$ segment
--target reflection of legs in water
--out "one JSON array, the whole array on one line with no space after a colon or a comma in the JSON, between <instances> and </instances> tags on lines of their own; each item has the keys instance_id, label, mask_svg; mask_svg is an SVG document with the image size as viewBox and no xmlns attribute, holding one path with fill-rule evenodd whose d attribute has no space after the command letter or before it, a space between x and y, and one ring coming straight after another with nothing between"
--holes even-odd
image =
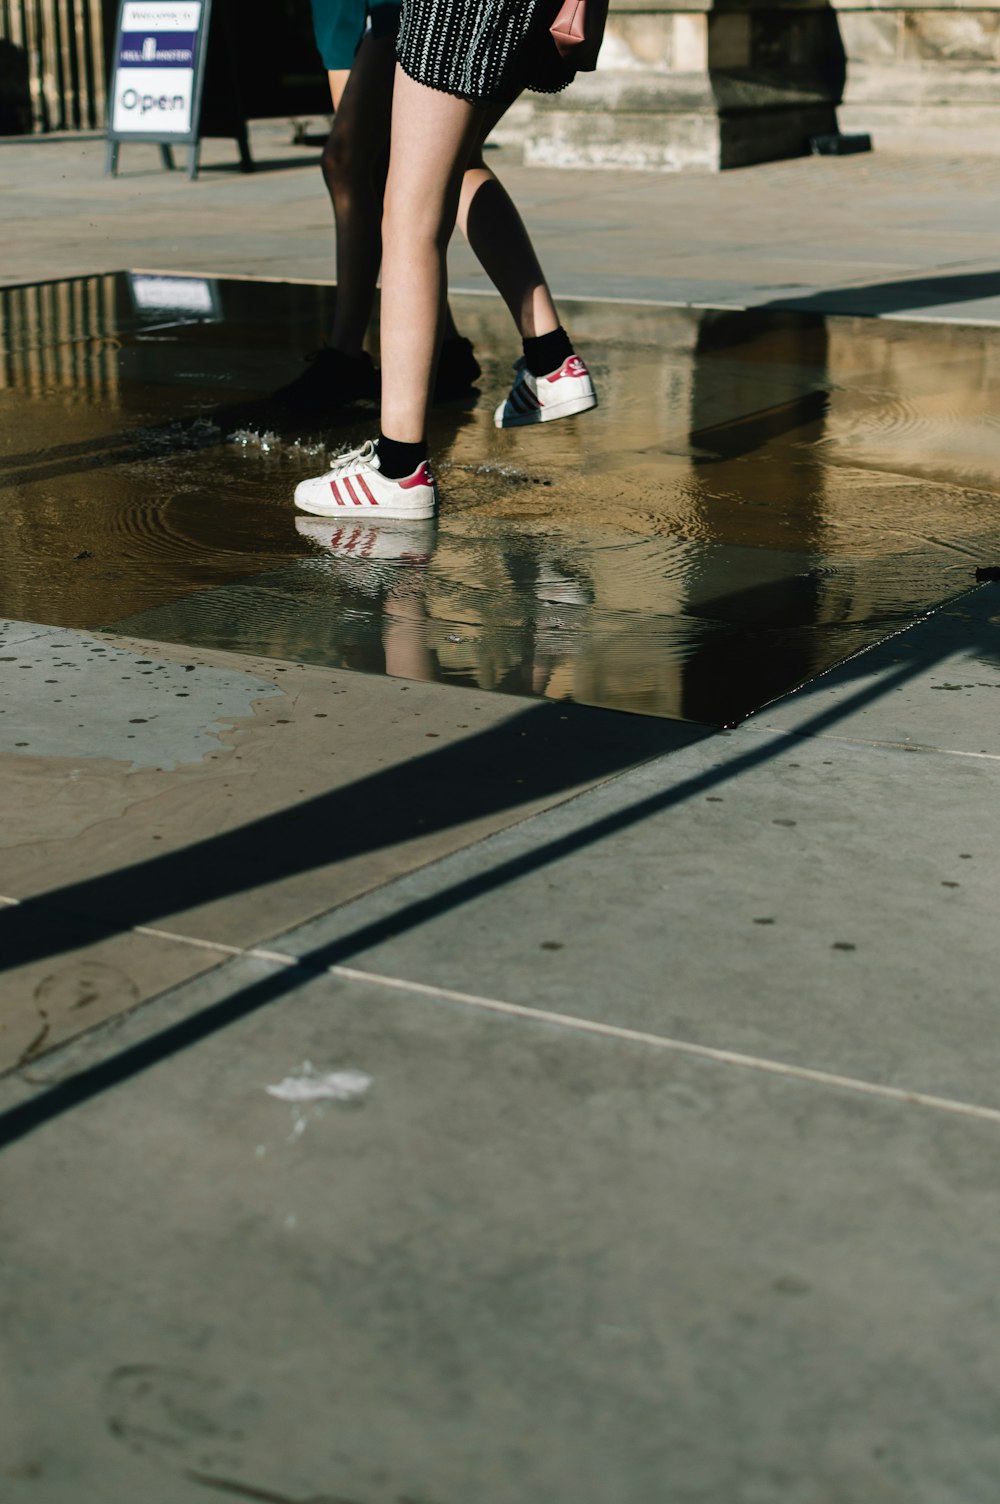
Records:
<instances>
[{"instance_id":1,"label":"reflection of legs in water","mask_svg":"<svg viewBox=\"0 0 1000 1504\"><path fill-rule=\"evenodd\" d=\"M536 602L534 624L534 654L532 676L532 693L555 698L576 698L577 664L588 643L592 624L592 607L595 593L592 578L578 563L566 559L543 544L536 554L533 592Z\"/></svg>"},{"instance_id":2,"label":"reflection of legs in water","mask_svg":"<svg viewBox=\"0 0 1000 1504\"><path fill-rule=\"evenodd\" d=\"M328 521L301 517L296 519L296 533L314 549L313 557L327 563L331 578L357 598L348 614L356 621L360 616L379 620L385 672L394 677L431 681L439 677L435 656L428 642L428 613L425 602L427 574L435 550L436 530L433 521L419 521L407 527L375 528L369 522L338 518ZM354 665L378 671L379 665L369 660Z\"/></svg>"},{"instance_id":3,"label":"reflection of legs in water","mask_svg":"<svg viewBox=\"0 0 1000 1504\"><path fill-rule=\"evenodd\" d=\"M427 625L428 619L422 589L395 590L387 596L383 607L382 634L386 673L391 676L430 682L438 678L434 657L428 643Z\"/></svg>"}]
</instances>

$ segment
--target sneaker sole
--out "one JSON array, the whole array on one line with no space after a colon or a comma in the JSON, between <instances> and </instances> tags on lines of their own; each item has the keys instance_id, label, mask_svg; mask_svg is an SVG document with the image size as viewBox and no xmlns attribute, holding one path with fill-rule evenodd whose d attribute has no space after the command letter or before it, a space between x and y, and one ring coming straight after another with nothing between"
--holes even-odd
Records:
<instances>
[{"instance_id":1,"label":"sneaker sole","mask_svg":"<svg viewBox=\"0 0 1000 1504\"><path fill-rule=\"evenodd\" d=\"M597 394L584 395L544 408L534 409L523 414L516 414L505 418L503 406L498 409L495 415L495 427L502 428L524 426L553 421L582 413L598 406Z\"/></svg>"},{"instance_id":2,"label":"sneaker sole","mask_svg":"<svg viewBox=\"0 0 1000 1504\"><path fill-rule=\"evenodd\" d=\"M298 509L309 514L329 518L336 517L344 520L377 524L381 520L410 521L425 521L434 518L436 498L428 504L404 507L388 502L362 508L350 507L301 499L296 491L295 504Z\"/></svg>"}]
</instances>

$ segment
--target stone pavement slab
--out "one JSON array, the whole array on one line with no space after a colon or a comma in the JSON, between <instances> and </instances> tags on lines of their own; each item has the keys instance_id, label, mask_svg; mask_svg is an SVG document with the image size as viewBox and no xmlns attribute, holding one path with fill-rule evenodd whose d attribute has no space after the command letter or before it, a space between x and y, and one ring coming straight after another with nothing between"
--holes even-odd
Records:
<instances>
[{"instance_id":1,"label":"stone pavement slab","mask_svg":"<svg viewBox=\"0 0 1000 1504\"><path fill-rule=\"evenodd\" d=\"M1000 1057L995 1047L996 978L1000 954L995 916L1000 880L1000 752L971 757L932 746L915 756L908 744L839 730L852 705L847 689L839 696L793 697L773 712L663 758L515 829L319 919L275 945L316 965L339 963L372 974L555 1012L932 1094L1000 1107ZM863 677L866 654L854 660L858 701L890 694L895 682L935 702L940 675L966 676L965 658L983 651L973 625L960 649L950 621L947 658L932 619L904 635L911 645L897 678ZM967 730L978 723L983 691L964 707Z\"/></svg>"},{"instance_id":2,"label":"stone pavement slab","mask_svg":"<svg viewBox=\"0 0 1000 1504\"><path fill-rule=\"evenodd\" d=\"M212 947L178 943L170 934L130 931L115 934L107 925L70 914L26 910L5 902L0 907L8 963L11 951L25 951L34 958L6 969L0 985L0 1071L21 1069L32 1082L48 1080L46 1061L49 1052L63 1041L99 1028L109 1019L130 1012L146 1000L228 960L228 954Z\"/></svg>"},{"instance_id":3,"label":"stone pavement slab","mask_svg":"<svg viewBox=\"0 0 1000 1504\"><path fill-rule=\"evenodd\" d=\"M141 656L133 649L93 635L56 628L24 629L15 627L10 634L0 631L0 658L9 668L4 677L4 702L0 709L0 755L43 759L70 757L85 765L101 758L125 765L130 773L143 768L172 773L179 765L196 764L224 748L218 734L234 721L251 717L254 704L282 694L273 683L230 666L220 667ZM13 811L15 827L24 811Z\"/></svg>"},{"instance_id":4,"label":"stone pavement slab","mask_svg":"<svg viewBox=\"0 0 1000 1504\"><path fill-rule=\"evenodd\" d=\"M0 759L8 808L0 841L0 974L0 1068L12 1065L122 1007L130 1007L236 950L252 947L304 920L648 757L704 734L699 728L552 703L541 704L446 687L137 642L106 635L11 625L4 634L5 682L14 681L0 713ZM54 985L67 1004L44 1005ZM146 938L120 939L138 926Z\"/></svg>"},{"instance_id":5,"label":"stone pavement slab","mask_svg":"<svg viewBox=\"0 0 1000 1504\"><path fill-rule=\"evenodd\" d=\"M1000 590L989 584L934 613L918 630L900 633L818 678L798 692L761 711L755 721L764 727L796 732L820 714L831 717L821 735L846 741L1000 758L1000 720L991 708L1000 689Z\"/></svg>"},{"instance_id":6,"label":"stone pavement slab","mask_svg":"<svg viewBox=\"0 0 1000 1504\"><path fill-rule=\"evenodd\" d=\"M215 1497L353 1504L608 1504L717 1504L854 1504L993 1504L1000 1477L994 1409L1000 1206L995 1123L684 1056L666 1048L335 979L317 978L18 1143L0 1166L3 1290L0 1475L5 1504L190 1504ZM264 964L242 959L112 1029L114 1051L275 977ZM320 1072L351 1070L371 1078L352 1100L289 1104L265 1089L301 1074L306 1059Z\"/></svg>"},{"instance_id":7,"label":"stone pavement slab","mask_svg":"<svg viewBox=\"0 0 1000 1504\"><path fill-rule=\"evenodd\" d=\"M771 303L841 312L1000 322L1000 283L995 230L1000 204L1000 166L983 157L954 160L879 152L846 158L812 157L719 174L575 171L520 166L516 130L489 156L522 209L557 294L739 307ZM6 284L123 267L320 280L334 276L332 220L315 150L292 146L289 126L266 121L252 127L259 169L249 176L236 171L230 142L205 142L206 171L197 183L161 170L156 147L133 145L123 148L121 178L103 177L104 143L97 137L0 141L0 192L4 193L6 255L0 278ZM449 257L453 288L485 291L488 279L458 236Z\"/></svg>"}]
</instances>

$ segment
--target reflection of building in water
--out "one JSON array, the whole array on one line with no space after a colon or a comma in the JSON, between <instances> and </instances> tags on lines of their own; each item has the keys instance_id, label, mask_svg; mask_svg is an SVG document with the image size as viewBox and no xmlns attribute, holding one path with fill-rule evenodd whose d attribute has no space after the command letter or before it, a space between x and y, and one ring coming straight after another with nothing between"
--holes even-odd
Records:
<instances>
[{"instance_id":1,"label":"reflection of building in water","mask_svg":"<svg viewBox=\"0 0 1000 1504\"><path fill-rule=\"evenodd\" d=\"M118 273L0 290L0 481L4 495L5 544L0 553L0 611L13 617L77 626L95 625L197 588L272 567L299 552L277 507L246 507L268 491L267 461L224 447L220 430L190 422L202 408L233 394L234 374L258 390L299 353L329 306L330 289L220 286L212 279Z\"/></svg>"},{"instance_id":2,"label":"reflection of building in water","mask_svg":"<svg viewBox=\"0 0 1000 1504\"><path fill-rule=\"evenodd\" d=\"M56 387L67 397L84 402L118 396L116 276L105 274L0 290L0 389L15 388L36 397Z\"/></svg>"},{"instance_id":3,"label":"reflection of building in water","mask_svg":"<svg viewBox=\"0 0 1000 1504\"><path fill-rule=\"evenodd\" d=\"M707 312L700 316L691 395L692 462L708 547L697 555L687 581L686 610L719 625L700 639L684 665L683 709L691 719L712 719L720 702L746 710L772 699L790 684L804 681L824 665L813 627L842 610L842 602L824 599L831 576L814 567L822 548L825 477L819 446L823 438L828 386L826 321L819 315L783 317L775 314ZM736 497L749 522L734 531L730 507L714 508L715 498ZM789 533L801 552L789 552Z\"/></svg>"},{"instance_id":4,"label":"reflection of building in water","mask_svg":"<svg viewBox=\"0 0 1000 1504\"><path fill-rule=\"evenodd\" d=\"M950 484L1000 490L1000 413L996 394L1000 381L1000 345L991 329L948 324L836 319L830 321L830 361L837 378L830 400L828 456L839 466L863 466L894 474L925 477Z\"/></svg>"},{"instance_id":5,"label":"reflection of building in water","mask_svg":"<svg viewBox=\"0 0 1000 1504\"><path fill-rule=\"evenodd\" d=\"M108 0L0 0L0 35L23 59L28 105L27 117L15 129L61 130L99 127L104 120L106 63L105 52L105 26L115 8Z\"/></svg>"},{"instance_id":6,"label":"reflection of building in water","mask_svg":"<svg viewBox=\"0 0 1000 1504\"><path fill-rule=\"evenodd\" d=\"M3 445L0 451L0 481L4 489L5 546L0 550L0 591L4 612L16 618L58 620L40 613L33 601L30 564L49 572L65 551L70 558L86 549L91 526L82 516L70 523L64 497L45 481L52 453L69 444L74 469L86 467L86 453L108 441L118 427L119 382L115 276L103 275L0 290L0 402L2 406ZM51 546L57 538L66 549Z\"/></svg>"},{"instance_id":7,"label":"reflection of building in water","mask_svg":"<svg viewBox=\"0 0 1000 1504\"><path fill-rule=\"evenodd\" d=\"M538 435L534 446L540 458L568 459L576 472L571 486L561 463L553 492L545 492L546 526L527 529L537 576L544 548L563 552L562 572L586 584L561 606L531 598L507 563L480 599L478 623L492 611L490 646L515 661L523 650L503 613L521 618L537 662L537 636L558 661L547 679L547 692L659 714L718 715L720 704L753 697L773 677L787 688L790 652L801 655L790 682L812 670L807 634L772 661L745 642L774 626L810 628L821 614L820 590L830 614L840 614L836 584L821 582L812 566L822 543L823 472L815 450L826 402L825 334L823 320L751 316L591 305L570 315L598 376L605 418L583 419L570 436ZM483 550L444 569L440 552L431 575L432 613L452 620L478 598L469 565L483 584ZM484 682L497 682L502 674L491 662ZM519 667L527 689L530 664ZM516 497L504 499L513 519ZM452 597L440 589L442 572Z\"/></svg>"},{"instance_id":8,"label":"reflection of building in water","mask_svg":"<svg viewBox=\"0 0 1000 1504\"><path fill-rule=\"evenodd\" d=\"M545 692L626 708L701 718L757 704L824 669L941 597L943 571L962 558L941 541L988 530L991 497L962 495L947 479L962 457L947 450L951 419L975 396L983 479L996 409L996 365L987 331L907 328L797 313L626 309L619 305L574 305L566 317L598 377L602 408L575 424L529 436L518 443L519 477L503 470L512 445L496 442L493 470L478 463L490 443L480 427L458 436L444 494L462 505L446 522L428 581L428 607L448 670L488 687L530 687L539 634L547 651L560 646ZM529 586L547 545L588 588L576 603L556 609L556 628ZM860 446L882 446L885 471L855 459ZM507 559L517 539L533 563L515 569ZM931 393L941 421L936 434L920 390ZM475 473L466 498L460 482L463 464ZM488 351L496 326L476 334ZM544 493L531 488L540 476L552 479ZM913 427L899 417L921 408Z\"/></svg>"}]
</instances>

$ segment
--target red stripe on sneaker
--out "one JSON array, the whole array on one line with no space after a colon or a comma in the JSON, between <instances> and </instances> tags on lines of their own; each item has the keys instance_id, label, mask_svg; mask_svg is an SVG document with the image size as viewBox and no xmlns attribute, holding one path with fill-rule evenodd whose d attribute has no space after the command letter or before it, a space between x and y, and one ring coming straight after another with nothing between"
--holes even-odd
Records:
<instances>
[{"instance_id":1,"label":"red stripe on sneaker","mask_svg":"<svg viewBox=\"0 0 1000 1504\"><path fill-rule=\"evenodd\" d=\"M340 494L336 480L330 480L330 488L334 499L338 506L343 506L344 502Z\"/></svg>"},{"instance_id":2,"label":"red stripe on sneaker","mask_svg":"<svg viewBox=\"0 0 1000 1504\"><path fill-rule=\"evenodd\" d=\"M379 503L374 496L364 478L360 473L355 478L371 505L377 507Z\"/></svg>"},{"instance_id":3,"label":"red stripe on sneaker","mask_svg":"<svg viewBox=\"0 0 1000 1504\"><path fill-rule=\"evenodd\" d=\"M351 484L350 478L344 477L343 483L345 488L353 503L358 507L364 504L356 494Z\"/></svg>"}]
</instances>

